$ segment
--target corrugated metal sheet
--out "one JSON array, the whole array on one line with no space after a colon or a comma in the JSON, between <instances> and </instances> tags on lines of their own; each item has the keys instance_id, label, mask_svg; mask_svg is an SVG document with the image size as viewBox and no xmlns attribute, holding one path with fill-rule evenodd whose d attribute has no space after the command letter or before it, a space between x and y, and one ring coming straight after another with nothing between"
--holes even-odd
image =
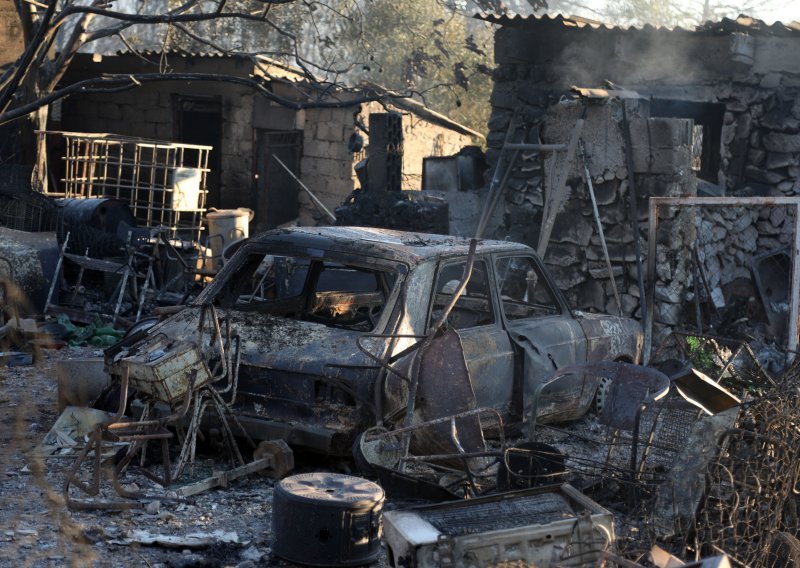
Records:
<instances>
[{"instance_id":1,"label":"corrugated metal sheet","mask_svg":"<svg viewBox=\"0 0 800 568\"><path fill-rule=\"evenodd\" d=\"M179 48L171 48L167 50L145 49L139 49L135 51L127 49L118 50L113 54L117 56L130 55L140 55L146 57L159 57L163 55L169 56L192 57L205 57L228 58L241 58L245 59L249 56L245 54L229 53L225 53L218 51L209 51L207 52L199 50L196 51Z\"/></svg>"},{"instance_id":2,"label":"corrugated metal sheet","mask_svg":"<svg viewBox=\"0 0 800 568\"><path fill-rule=\"evenodd\" d=\"M477 14L475 18L495 24L506 26L541 26L545 27L558 26L566 28L582 29L602 31L627 31L685 33L715 35L728 35L734 33L745 33L751 35L791 36L800 33L800 22L783 23L779 22L768 24L761 20L742 15L735 19L725 18L717 22L708 22L693 29L687 29L679 27L672 28L663 26L655 26L647 24L641 27L631 26L618 26L578 16L567 16L560 14L527 15L511 14L504 15L490 14Z\"/></svg>"}]
</instances>

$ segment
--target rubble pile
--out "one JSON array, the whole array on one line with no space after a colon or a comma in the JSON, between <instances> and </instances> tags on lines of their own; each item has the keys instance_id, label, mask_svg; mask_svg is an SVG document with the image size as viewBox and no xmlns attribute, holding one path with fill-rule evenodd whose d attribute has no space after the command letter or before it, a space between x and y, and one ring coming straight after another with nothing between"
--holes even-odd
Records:
<instances>
[{"instance_id":1,"label":"rubble pile","mask_svg":"<svg viewBox=\"0 0 800 568\"><path fill-rule=\"evenodd\" d=\"M448 202L441 200L437 200L415 192L392 192L372 193L368 190L362 189L353 193L347 201L335 209L338 226L358 226L379 227L407 231L441 234L448 234Z\"/></svg>"}]
</instances>

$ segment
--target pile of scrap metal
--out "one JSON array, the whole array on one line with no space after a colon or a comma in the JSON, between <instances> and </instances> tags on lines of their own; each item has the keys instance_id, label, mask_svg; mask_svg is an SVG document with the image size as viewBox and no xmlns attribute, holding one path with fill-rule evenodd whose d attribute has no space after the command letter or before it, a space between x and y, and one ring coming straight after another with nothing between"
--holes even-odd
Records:
<instances>
[{"instance_id":1,"label":"pile of scrap metal","mask_svg":"<svg viewBox=\"0 0 800 568\"><path fill-rule=\"evenodd\" d=\"M106 321L124 327L137 320L153 306L144 304L146 298L150 304L162 302L177 303L189 289L190 278L184 278L185 266L177 259L181 256L159 238L160 231L140 230L127 204L116 199L57 199L30 193L36 200L38 216L24 207L29 202L17 196L7 202L0 199L7 207L0 216L0 283L4 290L4 307L22 316L66 314L74 323L95 324L95 314L106 314ZM168 283L178 272L186 282Z\"/></svg>"},{"instance_id":2,"label":"pile of scrap metal","mask_svg":"<svg viewBox=\"0 0 800 568\"><path fill-rule=\"evenodd\" d=\"M585 565L595 562L637 562L656 544L677 557L700 558L725 554L750 566L766 566L776 530L794 539L793 488L799 473L793 457L799 443L796 370L777 381L764 370L746 344L689 334L674 334L673 345L657 349L653 368L637 366L642 345L639 325L624 318L571 312L535 252L520 244L359 228L283 229L247 240L193 304L152 327L139 329L105 352L118 400L111 417L94 430L65 487L69 502L81 506L76 491L93 492L97 486L81 486L78 470L100 472L105 439L127 444L124 457L112 471L112 486L125 466L140 460L147 440L161 440L162 468L149 472L168 484L192 458L198 427L216 427L234 464L242 464L235 439L282 439L294 446L340 456L354 448L356 461L366 476L375 476L390 499L413 498L444 502L385 514L387 548L394 565L483 565L517 561L544 566ZM174 468L169 443L178 424L187 430Z\"/></svg>"},{"instance_id":3,"label":"pile of scrap metal","mask_svg":"<svg viewBox=\"0 0 800 568\"><path fill-rule=\"evenodd\" d=\"M389 496L460 501L387 512L385 539L392 565L434 566L442 557L456 565L489 565L517 561L540 566L640 566L680 566L675 557L693 558L703 566L784 566L796 560L798 525L795 486L800 478L800 465L794 457L800 449L799 364L777 382L765 371L746 344L676 333L674 342L694 347L686 355L703 356L705 375L686 356L680 366L672 358L658 362L671 376L647 367L605 362L566 367L554 373L535 391L527 438L510 443L502 437L502 421L483 408L391 430L369 429L359 441L356 458L377 476ZM570 424L551 424L536 401L560 380L578 377L597 386L596 412ZM496 440L486 441L482 432L494 431Z\"/></svg>"},{"instance_id":4,"label":"pile of scrap metal","mask_svg":"<svg viewBox=\"0 0 800 568\"><path fill-rule=\"evenodd\" d=\"M257 446L242 429L230 408L237 394L240 347L239 337L228 321L218 318L216 310L211 306L203 311L200 324L193 338L173 339L160 335L136 352L120 351L115 361L124 368L120 385L111 385L110 391L119 393L114 412L103 412L95 409L67 407L43 449L45 455L64 455L63 450L78 454L67 474L63 490L66 502L72 508L128 509L144 507L147 500L166 498L163 491L152 494L130 491L119 481L119 475L138 458L141 473L165 488L180 478L187 465L193 469L199 429L208 409L214 412L220 427L223 447L227 450L233 468L179 488L175 492L181 498L217 486L224 486L233 479L259 471L280 478L293 468L293 452L283 440L265 441ZM160 443L160 466L145 467L147 444ZM250 442L253 460L246 464L235 437L233 427ZM108 472L110 485L117 493L117 499L101 495L103 470ZM72 425L79 439L88 435L88 441L82 446L74 442L76 436L64 434L64 425ZM171 442L176 439L176 431L180 432L177 461L173 463ZM130 393L136 394L136 404L131 404Z\"/></svg>"},{"instance_id":5,"label":"pile of scrap metal","mask_svg":"<svg viewBox=\"0 0 800 568\"><path fill-rule=\"evenodd\" d=\"M40 136L57 137L64 150L63 178L36 191L30 186L31 172L3 166L0 188L0 285L19 292L15 308L27 315L65 315L77 324L95 324L97 314L103 315L103 322L125 329L160 307L184 304L199 293L221 263L226 245L247 236L252 211L229 210L206 213L205 202L210 147L100 134L41 132Z\"/></svg>"}]
</instances>

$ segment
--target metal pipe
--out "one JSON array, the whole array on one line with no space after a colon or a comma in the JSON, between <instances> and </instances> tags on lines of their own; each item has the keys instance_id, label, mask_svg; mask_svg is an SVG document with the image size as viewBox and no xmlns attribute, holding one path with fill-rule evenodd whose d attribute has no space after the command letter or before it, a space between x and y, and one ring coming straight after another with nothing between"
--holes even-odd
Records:
<instances>
[{"instance_id":1,"label":"metal pipe","mask_svg":"<svg viewBox=\"0 0 800 568\"><path fill-rule=\"evenodd\" d=\"M519 112L518 109L511 119L505 135L503 144L498 157L489 187L485 204L481 215L476 233L475 238L482 238L487 224L503 190L512 170L518 156L518 151L515 152L505 170L502 181L500 179L500 167L503 162L503 158L506 154L507 148L517 129L517 120Z\"/></svg>"},{"instance_id":2,"label":"metal pipe","mask_svg":"<svg viewBox=\"0 0 800 568\"><path fill-rule=\"evenodd\" d=\"M649 220L648 243L647 274L647 288L644 345L643 364L649 364L652 347L653 325L655 293L656 247L656 239L658 224L659 201L655 198L650 198L649 203Z\"/></svg>"},{"instance_id":3,"label":"metal pipe","mask_svg":"<svg viewBox=\"0 0 800 568\"><path fill-rule=\"evenodd\" d=\"M566 144L545 144L523 143L510 143L505 145L506 149L541 151L550 151L554 152L565 151L569 148Z\"/></svg>"},{"instance_id":4,"label":"metal pipe","mask_svg":"<svg viewBox=\"0 0 800 568\"><path fill-rule=\"evenodd\" d=\"M478 239L483 238L488 223L502 195L503 195L514 166L517 160L520 151L516 149L510 160L501 180L497 186L494 185L494 177L488 194L486 203L480 219L478 227L474 238Z\"/></svg>"},{"instance_id":5,"label":"metal pipe","mask_svg":"<svg viewBox=\"0 0 800 568\"><path fill-rule=\"evenodd\" d=\"M626 163L628 171L629 191L628 192L631 222L634 241L637 271L637 283L639 291L640 301L640 314L644 315L646 312L646 308L644 304L645 298L644 272L642 262L641 246L638 223L638 214L637 193L633 168L633 160L632 145L630 133L630 126L627 115L627 108L624 100L622 105L623 115L623 120L622 127L625 144L626 159Z\"/></svg>"},{"instance_id":6,"label":"metal pipe","mask_svg":"<svg viewBox=\"0 0 800 568\"><path fill-rule=\"evenodd\" d=\"M555 220L565 196L565 185L571 169L577 146L587 114L588 107L584 107L583 111L573 128L561 171L553 186L547 193L545 201L545 213L540 230L537 252L540 258L544 260ZM557 165L553 163L553 169Z\"/></svg>"},{"instance_id":7,"label":"metal pipe","mask_svg":"<svg viewBox=\"0 0 800 568\"><path fill-rule=\"evenodd\" d=\"M56 286L60 284L60 279L63 262L69 241L70 233L68 232L65 237L55 269L50 288L48 293L43 311L43 315L47 315L54 293ZM13 278L13 273L11 275Z\"/></svg>"},{"instance_id":8,"label":"metal pipe","mask_svg":"<svg viewBox=\"0 0 800 568\"><path fill-rule=\"evenodd\" d=\"M613 271L600 216L596 198L590 173L586 161L586 156L582 142L579 141L579 149L583 163L584 175L588 188L593 208L594 215L607 269L609 276L613 292L617 305L619 317L623 315L621 303Z\"/></svg>"},{"instance_id":9,"label":"metal pipe","mask_svg":"<svg viewBox=\"0 0 800 568\"><path fill-rule=\"evenodd\" d=\"M795 201L794 236L792 250L792 269L790 299L789 330L787 342L787 346L789 350L787 354L787 363L792 363L795 358L795 354L798 344L798 314L800 299L800 202Z\"/></svg>"},{"instance_id":10,"label":"metal pipe","mask_svg":"<svg viewBox=\"0 0 800 568\"><path fill-rule=\"evenodd\" d=\"M283 163L274 153L270 156L281 166L285 169L285 170L309 196L316 207L328 217L334 224L337 220L334 214L328 209L325 206L305 184L292 172L290 168Z\"/></svg>"},{"instance_id":11,"label":"metal pipe","mask_svg":"<svg viewBox=\"0 0 800 568\"><path fill-rule=\"evenodd\" d=\"M426 340L434 335L441 327L454 307L458 299L465 289L470 280L473 271L475 254L478 240L471 238L468 255L462 279L452 296L452 297L440 316L433 326Z\"/></svg>"},{"instance_id":12,"label":"metal pipe","mask_svg":"<svg viewBox=\"0 0 800 568\"><path fill-rule=\"evenodd\" d=\"M732 206L736 207L767 206L796 206L800 205L800 198L796 197L651 197L650 201L656 201L659 206Z\"/></svg>"}]
</instances>

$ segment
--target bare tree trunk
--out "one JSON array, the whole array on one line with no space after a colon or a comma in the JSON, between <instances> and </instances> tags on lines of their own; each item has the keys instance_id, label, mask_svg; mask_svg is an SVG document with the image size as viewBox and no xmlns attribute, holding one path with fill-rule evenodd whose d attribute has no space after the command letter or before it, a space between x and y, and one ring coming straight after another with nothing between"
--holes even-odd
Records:
<instances>
[{"instance_id":1,"label":"bare tree trunk","mask_svg":"<svg viewBox=\"0 0 800 568\"><path fill-rule=\"evenodd\" d=\"M44 132L47 128L49 106L45 105L36 111L36 130L41 131L36 137L36 160L32 182L33 190L45 194L48 190L48 164L47 141Z\"/></svg>"}]
</instances>

